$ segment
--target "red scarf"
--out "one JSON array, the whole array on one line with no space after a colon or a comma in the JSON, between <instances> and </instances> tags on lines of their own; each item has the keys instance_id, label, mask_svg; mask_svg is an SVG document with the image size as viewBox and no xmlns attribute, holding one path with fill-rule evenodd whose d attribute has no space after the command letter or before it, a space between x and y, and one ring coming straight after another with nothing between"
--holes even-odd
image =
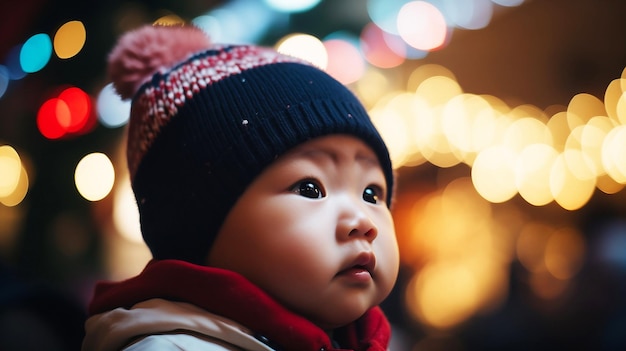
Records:
<instances>
[{"instance_id":1,"label":"red scarf","mask_svg":"<svg viewBox=\"0 0 626 351\"><path fill-rule=\"evenodd\" d=\"M330 339L324 331L306 319L286 309L259 288L237 273L222 269L197 265L177 260L150 261L139 276L117 283L103 282L98 284L89 307L89 315L101 313L120 307L130 308L136 303L154 298L159 298L190 303L216 314L237 322L265 337L282 350L315 351L323 350L332 351L340 351L333 347ZM334 336L341 345L349 348L340 350L371 351L385 351L390 337L390 326L380 307L374 307L358 320L335 331Z\"/></svg>"}]
</instances>

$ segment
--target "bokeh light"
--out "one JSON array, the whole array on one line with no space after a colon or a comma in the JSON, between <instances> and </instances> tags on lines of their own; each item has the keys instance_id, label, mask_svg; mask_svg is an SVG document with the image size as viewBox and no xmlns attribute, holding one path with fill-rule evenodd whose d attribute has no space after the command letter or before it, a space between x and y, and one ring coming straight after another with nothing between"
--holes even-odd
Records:
<instances>
[{"instance_id":1,"label":"bokeh light","mask_svg":"<svg viewBox=\"0 0 626 351\"><path fill-rule=\"evenodd\" d=\"M471 181L467 178L458 178L445 185L443 189L424 196L415 201L412 209L406 216L407 232L401 231L399 239L402 244L403 253L400 258L406 263L418 267L405 292L407 305L411 313L424 324L437 329L448 329L466 320L479 311L490 309L500 304L507 292L507 284L508 276L506 268L513 252L505 249L508 236L494 220L491 205L479 196L473 189Z\"/></svg>"},{"instance_id":2,"label":"bokeh light","mask_svg":"<svg viewBox=\"0 0 626 351\"><path fill-rule=\"evenodd\" d=\"M397 28L397 17L400 10L407 0L367 0L367 11L373 23L385 32L395 34L399 34Z\"/></svg>"},{"instance_id":3,"label":"bokeh light","mask_svg":"<svg viewBox=\"0 0 626 351\"><path fill-rule=\"evenodd\" d=\"M555 149L546 144L535 143L527 146L520 152L515 165L515 177L516 185L521 196L529 203L536 206L542 206L547 204L554 200L550 187L550 177L552 169L558 155Z\"/></svg>"},{"instance_id":4,"label":"bokeh light","mask_svg":"<svg viewBox=\"0 0 626 351\"><path fill-rule=\"evenodd\" d=\"M501 6L512 7L519 6L523 4L525 0L490 0L494 3Z\"/></svg>"},{"instance_id":5,"label":"bokeh light","mask_svg":"<svg viewBox=\"0 0 626 351\"><path fill-rule=\"evenodd\" d=\"M54 50L57 56L62 59L67 59L75 56L81 51L86 41L86 30L83 23L80 21L75 20L64 23L56 32L53 42Z\"/></svg>"},{"instance_id":6,"label":"bokeh light","mask_svg":"<svg viewBox=\"0 0 626 351\"><path fill-rule=\"evenodd\" d=\"M626 150L626 125L621 125L612 129L607 135L602 146L602 164L608 175L612 177L617 183L626 183L626 153L623 151Z\"/></svg>"},{"instance_id":7,"label":"bokeh light","mask_svg":"<svg viewBox=\"0 0 626 351\"><path fill-rule=\"evenodd\" d=\"M2 65L0 65L0 99L4 95L7 90L9 85L10 77L9 72L6 66Z\"/></svg>"},{"instance_id":8,"label":"bokeh light","mask_svg":"<svg viewBox=\"0 0 626 351\"><path fill-rule=\"evenodd\" d=\"M67 133L78 133L86 126L92 113L92 103L89 95L79 88L75 87L69 87L61 92L59 95L59 99L63 101L67 104L70 113L69 120L59 122L66 122L62 125Z\"/></svg>"},{"instance_id":9,"label":"bokeh light","mask_svg":"<svg viewBox=\"0 0 626 351\"><path fill-rule=\"evenodd\" d=\"M601 262L616 267L621 271L626 272L626 221L623 219L615 219L605 225L599 233L599 237L598 244L596 248L596 258Z\"/></svg>"},{"instance_id":10,"label":"bokeh light","mask_svg":"<svg viewBox=\"0 0 626 351\"><path fill-rule=\"evenodd\" d=\"M81 89L76 87L69 87L62 90L58 96L48 99L40 107L37 116L37 125L40 132L43 136L49 139L58 139L70 135L77 135L85 133L95 126L95 117L93 110L91 97Z\"/></svg>"},{"instance_id":11,"label":"bokeh light","mask_svg":"<svg viewBox=\"0 0 626 351\"><path fill-rule=\"evenodd\" d=\"M0 198L8 196L15 191L19 181L21 169L21 160L16 150L12 147L8 145L2 145L0 148Z\"/></svg>"},{"instance_id":12,"label":"bokeh light","mask_svg":"<svg viewBox=\"0 0 626 351\"><path fill-rule=\"evenodd\" d=\"M384 31L372 22L363 27L360 37L361 41L361 46L365 59L373 66L381 68L392 68L398 66L404 62L405 60L404 56L395 52L388 46Z\"/></svg>"},{"instance_id":13,"label":"bokeh light","mask_svg":"<svg viewBox=\"0 0 626 351\"><path fill-rule=\"evenodd\" d=\"M264 0L265 3L271 8L277 11L294 13L299 12L304 12L309 10L313 8L319 4L321 0Z\"/></svg>"},{"instance_id":14,"label":"bokeh light","mask_svg":"<svg viewBox=\"0 0 626 351\"><path fill-rule=\"evenodd\" d=\"M43 136L49 139L58 139L62 137L67 133L63 125L69 124L71 118L69 108L66 102L58 98L51 98L43 103L39 109L37 116L37 125L40 132Z\"/></svg>"},{"instance_id":15,"label":"bokeh light","mask_svg":"<svg viewBox=\"0 0 626 351\"><path fill-rule=\"evenodd\" d=\"M122 180L116 183L114 191L113 213L112 215L113 223L117 231L121 236L130 241L136 243L142 243L143 239L141 234L139 214L136 201L131 187L129 175L126 175Z\"/></svg>"},{"instance_id":16,"label":"bokeh light","mask_svg":"<svg viewBox=\"0 0 626 351\"><path fill-rule=\"evenodd\" d=\"M348 41L340 39L330 39L323 42L328 55L328 60L326 68L326 72L342 83L347 85L355 82L361 78L365 71L365 64L360 53L358 48Z\"/></svg>"},{"instance_id":17,"label":"bokeh light","mask_svg":"<svg viewBox=\"0 0 626 351\"><path fill-rule=\"evenodd\" d=\"M564 293L571 280L579 271L586 257L587 246L583 237L579 231L571 227L556 227L540 222L528 222L521 230L516 243L516 252L518 260L528 272L530 276L529 283L535 294L545 299L553 299Z\"/></svg>"},{"instance_id":18,"label":"bokeh light","mask_svg":"<svg viewBox=\"0 0 626 351\"><path fill-rule=\"evenodd\" d=\"M477 156L474 162L471 172L471 178L475 188L482 197L491 202L496 203L501 203L509 200L517 194L517 187L515 181L515 167L514 163L515 157L515 153L505 146L501 145L491 147L481 151Z\"/></svg>"},{"instance_id":19,"label":"bokeh light","mask_svg":"<svg viewBox=\"0 0 626 351\"><path fill-rule=\"evenodd\" d=\"M613 79L607 87L604 97L604 103L607 114L607 116L616 122L620 121L617 111L617 105L620 99L623 94L622 85L625 84L621 79Z\"/></svg>"},{"instance_id":20,"label":"bokeh light","mask_svg":"<svg viewBox=\"0 0 626 351\"><path fill-rule=\"evenodd\" d=\"M262 1L252 0L232 0L223 3L219 6L205 13L193 18L191 22L206 32L215 43L230 43L234 44L249 43L255 43L262 39L268 30L273 26L279 26L289 19L289 13L281 13L271 9L267 4Z\"/></svg>"},{"instance_id":21,"label":"bokeh light","mask_svg":"<svg viewBox=\"0 0 626 351\"><path fill-rule=\"evenodd\" d=\"M7 55L5 63L7 69L9 74L9 79L14 80L19 80L25 77L27 73L22 69L20 58L23 45L20 44L10 49L9 53Z\"/></svg>"},{"instance_id":22,"label":"bokeh light","mask_svg":"<svg viewBox=\"0 0 626 351\"><path fill-rule=\"evenodd\" d=\"M444 1L443 11L448 22L449 25L464 29L472 30L476 30L484 28L490 23L493 13L493 4L491 0L471 0L469 1Z\"/></svg>"},{"instance_id":23,"label":"bokeh light","mask_svg":"<svg viewBox=\"0 0 626 351\"><path fill-rule=\"evenodd\" d=\"M113 165L109 158L104 153L92 153L83 157L76 166L74 178L76 187L81 196L90 201L98 201L103 199L110 193L115 181L115 173Z\"/></svg>"},{"instance_id":24,"label":"bokeh light","mask_svg":"<svg viewBox=\"0 0 626 351\"><path fill-rule=\"evenodd\" d=\"M385 32L382 32L382 36L386 48L394 53L400 57L410 60L416 60L425 58L430 51L417 49L411 46L398 35L393 34Z\"/></svg>"},{"instance_id":25,"label":"bokeh light","mask_svg":"<svg viewBox=\"0 0 626 351\"><path fill-rule=\"evenodd\" d=\"M317 38L308 34L297 33L286 36L276 43L276 50L281 53L293 56L307 61L322 69L326 68L328 61L328 55L323 43Z\"/></svg>"},{"instance_id":26,"label":"bokeh light","mask_svg":"<svg viewBox=\"0 0 626 351\"><path fill-rule=\"evenodd\" d=\"M44 33L32 35L21 47L19 59L21 69L26 73L33 73L39 71L45 67L49 61L52 53L52 43L49 36Z\"/></svg>"},{"instance_id":27,"label":"bokeh light","mask_svg":"<svg viewBox=\"0 0 626 351\"><path fill-rule=\"evenodd\" d=\"M447 34L447 26L444 18L440 11L436 7L429 3L424 1L413 1L404 5L400 10L397 22L398 32L402 39L411 46L417 49L429 51L439 48L444 44Z\"/></svg>"},{"instance_id":28,"label":"bokeh light","mask_svg":"<svg viewBox=\"0 0 626 351\"><path fill-rule=\"evenodd\" d=\"M111 82L105 86L103 88L100 92L97 99L97 113L99 121L105 126L111 128L119 127L127 124L130 117L130 109L131 105L130 100L122 100L119 94L117 94Z\"/></svg>"},{"instance_id":29,"label":"bokeh light","mask_svg":"<svg viewBox=\"0 0 626 351\"><path fill-rule=\"evenodd\" d=\"M567 210L577 210L587 203L591 197L595 189L596 181L596 177L590 177L582 178L576 175L568 165L567 159L576 158L576 165L585 164L584 155L580 151L574 150L567 150L559 155L558 155L551 170L550 177L550 190L556 202L562 207Z\"/></svg>"},{"instance_id":30,"label":"bokeh light","mask_svg":"<svg viewBox=\"0 0 626 351\"><path fill-rule=\"evenodd\" d=\"M173 14L169 14L156 19L153 23L153 25L159 25L168 26L177 25L181 25L185 24L185 20L180 17L180 16Z\"/></svg>"},{"instance_id":31,"label":"bokeh light","mask_svg":"<svg viewBox=\"0 0 626 351\"><path fill-rule=\"evenodd\" d=\"M0 148L0 203L10 207L15 206L22 202L28 190L29 184L28 175L18 152L11 145L2 145Z\"/></svg>"}]
</instances>

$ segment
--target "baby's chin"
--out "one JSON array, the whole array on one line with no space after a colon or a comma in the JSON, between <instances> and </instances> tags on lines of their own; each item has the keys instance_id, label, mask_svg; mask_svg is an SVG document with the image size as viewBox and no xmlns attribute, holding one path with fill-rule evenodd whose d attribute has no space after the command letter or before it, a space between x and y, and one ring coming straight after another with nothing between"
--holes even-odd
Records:
<instances>
[{"instance_id":1,"label":"baby's chin","mask_svg":"<svg viewBox=\"0 0 626 351\"><path fill-rule=\"evenodd\" d=\"M326 315L322 315L308 316L307 318L323 330L330 334L334 330L343 327L352 323L362 317L371 307L365 309L361 309L354 311L338 311L336 310Z\"/></svg>"}]
</instances>

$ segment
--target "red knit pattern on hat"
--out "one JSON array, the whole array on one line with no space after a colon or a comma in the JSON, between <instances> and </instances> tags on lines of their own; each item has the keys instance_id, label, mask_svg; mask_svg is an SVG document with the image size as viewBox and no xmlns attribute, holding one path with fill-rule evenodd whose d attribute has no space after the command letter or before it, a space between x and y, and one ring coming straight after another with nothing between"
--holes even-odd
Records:
<instances>
[{"instance_id":1,"label":"red knit pattern on hat","mask_svg":"<svg viewBox=\"0 0 626 351\"><path fill-rule=\"evenodd\" d=\"M184 105L186 100L191 98L201 90L214 83L230 76L239 74L246 70L265 65L282 62L295 62L304 63L299 59L278 53L270 49L253 46L215 46L210 49L215 54L198 54L162 75L156 84L150 84L140 91L134 103L135 110L131 117L140 119L133 124L141 127L129 130L128 160L131 179L133 179L140 161L152 144L159 132L178 112L178 108Z\"/></svg>"},{"instance_id":2,"label":"red knit pattern on hat","mask_svg":"<svg viewBox=\"0 0 626 351\"><path fill-rule=\"evenodd\" d=\"M209 47L211 43L209 37L199 28L192 26L145 26L128 33L121 37L118 43L109 56L108 74L117 92L125 99L131 98L136 92L140 85L149 79L151 75L161 69L170 67L186 58L191 54Z\"/></svg>"}]
</instances>

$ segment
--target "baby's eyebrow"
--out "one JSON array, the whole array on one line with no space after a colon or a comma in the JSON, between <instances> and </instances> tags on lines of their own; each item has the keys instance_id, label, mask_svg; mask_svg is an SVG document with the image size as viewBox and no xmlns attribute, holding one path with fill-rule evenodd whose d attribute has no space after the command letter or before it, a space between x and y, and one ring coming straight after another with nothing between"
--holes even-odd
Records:
<instances>
[{"instance_id":1,"label":"baby's eyebrow","mask_svg":"<svg viewBox=\"0 0 626 351\"><path fill-rule=\"evenodd\" d=\"M369 155L361 153L357 153L355 160L363 162L366 163L371 166L374 166L379 167L380 165L378 158L372 155Z\"/></svg>"},{"instance_id":2,"label":"baby's eyebrow","mask_svg":"<svg viewBox=\"0 0 626 351\"><path fill-rule=\"evenodd\" d=\"M341 157L341 153L331 149L319 148L311 149L304 150L299 154L302 156L313 159L317 158L320 155L327 158L331 159L334 163L338 163ZM354 158L357 162L365 164L369 167L380 167L380 165L377 157L360 151L358 151Z\"/></svg>"}]
</instances>

